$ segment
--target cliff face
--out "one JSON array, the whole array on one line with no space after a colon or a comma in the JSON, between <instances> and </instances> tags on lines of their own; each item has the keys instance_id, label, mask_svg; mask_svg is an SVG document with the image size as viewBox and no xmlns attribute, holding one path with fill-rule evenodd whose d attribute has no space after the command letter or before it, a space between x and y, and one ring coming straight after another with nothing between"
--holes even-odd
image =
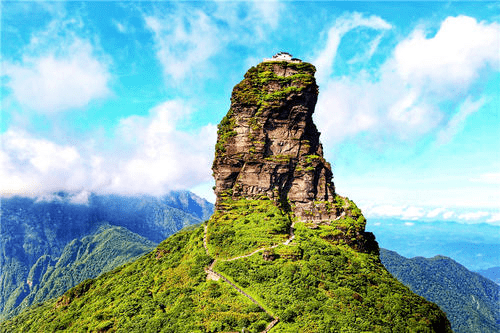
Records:
<instances>
[{"instance_id":1,"label":"cliff face","mask_svg":"<svg viewBox=\"0 0 500 333\"><path fill-rule=\"evenodd\" d=\"M336 200L335 188L332 179L331 165L323 158L322 146L319 140L320 135L312 119L319 90L314 79L315 67L309 63L280 61L281 62L264 62L248 70L243 81L236 85L232 93L230 110L219 125L215 159L212 167L216 182L217 208L225 194L237 198L257 199L266 196L282 204L291 204L292 211L300 220L317 222L334 220L340 217L343 211Z\"/></svg>"}]
</instances>

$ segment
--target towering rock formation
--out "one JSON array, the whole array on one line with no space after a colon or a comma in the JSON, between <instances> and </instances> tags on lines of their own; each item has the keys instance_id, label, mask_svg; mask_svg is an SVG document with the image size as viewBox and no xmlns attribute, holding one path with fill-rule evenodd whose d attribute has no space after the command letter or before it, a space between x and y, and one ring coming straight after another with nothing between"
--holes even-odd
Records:
<instances>
[{"instance_id":1,"label":"towering rock formation","mask_svg":"<svg viewBox=\"0 0 500 333\"><path fill-rule=\"evenodd\" d=\"M266 61L248 70L243 81L236 85L232 93L230 110L219 125L215 159L213 165L213 170L216 183L217 206L225 193L235 198L241 197L253 199L265 196L283 204L289 203L295 215L302 221L324 222L334 220L340 217L343 210L336 197L330 164L323 159L323 150L319 138L320 134L313 122L312 117L319 92L314 77L315 69L313 65L295 59L288 61Z\"/></svg>"}]
</instances>

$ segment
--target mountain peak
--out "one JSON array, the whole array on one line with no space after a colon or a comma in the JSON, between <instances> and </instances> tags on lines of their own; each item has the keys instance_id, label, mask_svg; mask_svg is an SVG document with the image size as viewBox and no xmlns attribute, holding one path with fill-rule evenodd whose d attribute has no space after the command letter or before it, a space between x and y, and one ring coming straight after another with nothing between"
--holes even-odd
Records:
<instances>
[{"instance_id":1,"label":"mountain peak","mask_svg":"<svg viewBox=\"0 0 500 333\"><path fill-rule=\"evenodd\" d=\"M270 62L265 61L254 67L250 68L242 81L235 86L232 93L230 110L218 126L218 138L213 169L216 182L217 207L222 197L229 195L235 198L241 197L255 199L265 196L277 202L289 202L296 217L303 221L320 222L334 220L340 217L344 211L336 198L335 188L332 179L331 165L323 158L323 149L319 139L320 135L312 119L318 95L318 89L314 76L315 68L312 64L305 62L276 61Z\"/></svg>"}]
</instances>

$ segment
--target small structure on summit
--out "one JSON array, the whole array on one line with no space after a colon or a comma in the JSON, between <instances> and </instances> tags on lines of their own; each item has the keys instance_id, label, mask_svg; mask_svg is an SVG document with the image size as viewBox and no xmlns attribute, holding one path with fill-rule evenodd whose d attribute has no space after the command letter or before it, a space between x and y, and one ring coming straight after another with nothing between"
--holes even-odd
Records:
<instances>
[{"instance_id":1,"label":"small structure on summit","mask_svg":"<svg viewBox=\"0 0 500 333\"><path fill-rule=\"evenodd\" d=\"M263 60L264 62L279 61L284 61L298 63L302 62L302 60L297 58L293 58L291 54L287 52L279 52L276 54L272 56L274 57L270 58L266 58Z\"/></svg>"}]
</instances>

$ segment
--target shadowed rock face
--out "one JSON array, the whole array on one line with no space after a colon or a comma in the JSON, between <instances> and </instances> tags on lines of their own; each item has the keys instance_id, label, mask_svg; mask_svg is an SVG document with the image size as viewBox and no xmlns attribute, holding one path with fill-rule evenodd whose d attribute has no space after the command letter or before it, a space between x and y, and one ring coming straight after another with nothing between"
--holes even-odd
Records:
<instances>
[{"instance_id":1,"label":"shadowed rock face","mask_svg":"<svg viewBox=\"0 0 500 333\"><path fill-rule=\"evenodd\" d=\"M230 195L234 198L242 197L254 199L265 195L283 204L290 203L293 211L298 218L305 221L321 221L334 220L341 215L341 207L335 206L335 189L332 179L331 165L323 159L323 150L319 138L320 134L312 120L312 116L317 101L318 91L314 76L315 66L305 62L295 63L283 62L264 62L248 70L243 81L235 86L232 93L230 110L219 125L215 159L212 167L216 183L217 206L220 202L222 195Z\"/></svg>"}]
</instances>

